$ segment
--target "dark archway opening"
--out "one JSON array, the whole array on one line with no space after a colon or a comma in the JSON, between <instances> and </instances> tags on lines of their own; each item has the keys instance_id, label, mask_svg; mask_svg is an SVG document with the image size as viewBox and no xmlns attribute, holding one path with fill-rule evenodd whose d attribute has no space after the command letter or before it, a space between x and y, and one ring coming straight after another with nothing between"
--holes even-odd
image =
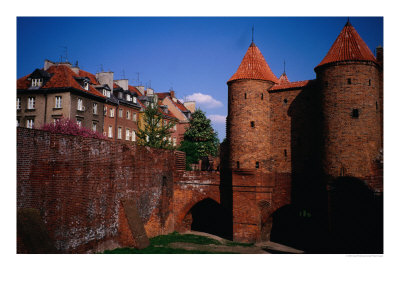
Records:
<instances>
[{"instance_id":1,"label":"dark archway opening","mask_svg":"<svg viewBox=\"0 0 400 300\"><path fill-rule=\"evenodd\" d=\"M194 205L190 211L192 218L191 230L196 231L204 232L219 236L225 238L230 238L230 216L229 212L225 210L222 206L215 201L209 198L207 198Z\"/></svg>"}]
</instances>

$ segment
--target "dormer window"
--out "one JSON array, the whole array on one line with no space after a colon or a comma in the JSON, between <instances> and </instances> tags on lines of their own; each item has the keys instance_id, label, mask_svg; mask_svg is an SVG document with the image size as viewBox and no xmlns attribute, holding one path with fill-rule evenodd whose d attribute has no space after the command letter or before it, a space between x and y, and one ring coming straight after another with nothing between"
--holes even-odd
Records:
<instances>
[{"instance_id":1,"label":"dormer window","mask_svg":"<svg viewBox=\"0 0 400 300\"><path fill-rule=\"evenodd\" d=\"M109 98L110 96L110 91L106 89L103 89L103 95Z\"/></svg>"},{"instance_id":2,"label":"dormer window","mask_svg":"<svg viewBox=\"0 0 400 300\"><path fill-rule=\"evenodd\" d=\"M85 90L89 90L89 83L88 82L84 82L84 88Z\"/></svg>"},{"instance_id":3,"label":"dormer window","mask_svg":"<svg viewBox=\"0 0 400 300\"><path fill-rule=\"evenodd\" d=\"M38 87L42 86L43 81L42 78L33 78L32 81L32 87Z\"/></svg>"},{"instance_id":4,"label":"dormer window","mask_svg":"<svg viewBox=\"0 0 400 300\"><path fill-rule=\"evenodd\" d=\"M122 92L119 92L118 94L118 98L121 99L122 99Z\"/></svg>"},{"instance_id":5,"label":"dormer window","mask_svg":"<svg viewBox=\"0 0 400 300\"><path fill-rule=\"evenodd\" d=\"M126 96L126 100L130 102L131 101L131 97L128 93Z\"/></svg>"},{"instance_id":6,"label":"dormer window","mask_svg":"<svg viewBox=\"0 0 400 300\"><path fill-rule=\"evenodd\" d=\"M135 97L133 97L133 102L136 103L137 103L137 98Z\"/></svg>"}]
</instances>

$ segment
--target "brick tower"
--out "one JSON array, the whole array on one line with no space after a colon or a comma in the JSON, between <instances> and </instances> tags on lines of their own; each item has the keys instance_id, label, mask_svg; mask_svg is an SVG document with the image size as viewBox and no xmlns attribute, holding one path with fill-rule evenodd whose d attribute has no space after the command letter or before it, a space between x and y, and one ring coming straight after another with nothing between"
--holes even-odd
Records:
<instances>
[{"instance_id":1,"label":"brick tower","mask_svg":"<svg viewBox=\"0 0 400 300\"><path fill-rule=\"evenodd\" d=\"M380 123L382 102L380 98L380 65L368 47L351 24L347 22L326 56L315 69L321 93L323 120L323 149L322 158L324 171L328 178L335 178L339 176L350 176L363 179L374 174L376 167L376 160L379 155L381 147L381 127Z\"/></svg>"},{"instance_id":2,"label":"brick tower","mask_svg":"<svg viewBox=\"0 0 400 300\"><path fill-rule=\"evenodd\" d=\"M270 105L268 89L279 81L271 70L257 46L252 42L235 74L228 80L228 102L227 135L229 143L229 166L232 176L232 199L233 239L239 241L252 242L263 239L264 224L270 207L272 191L274 183L273 168L271 157L270 122Z\"/></svg>"}]
</instances>

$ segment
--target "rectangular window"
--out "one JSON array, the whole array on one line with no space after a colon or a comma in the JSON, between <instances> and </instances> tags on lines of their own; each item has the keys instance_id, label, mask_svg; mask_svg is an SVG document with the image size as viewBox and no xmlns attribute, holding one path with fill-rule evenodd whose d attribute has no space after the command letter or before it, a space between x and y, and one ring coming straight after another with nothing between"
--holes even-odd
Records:
<instances>
[{"instance_id":1,"label":"rectangular window","mask_svg":"<svg viewBox=\"0 0 400 300\"><path fill-rule=\"evenodd\" d=\"M133 129L132 132L132 141L136 141L136 133Z\"/></svg>"},{"instance_id":2,"label":"rectangular window","mask_svg":"<svg viewBox=\"0 0 400 300\"><path fill-rule=\"evenodd\" d=\"M56 96L55 99L55 108L62 108L62 97L60 96Z\"/></svg>"},{"instance_id":3,"label":"rectangular window","mask_svg":"<svg viewBox=\"0 0 400 300\"><path fill-rule=\"evenodd\" d=\"M122 139L122 128L120 127L118 127L117 136L118 139Z\"/></svg>"},{"instance_id":4,"label":"rectangular window","mask_svg":"<svg viewBox=\"0 0 400 300\"><path fill-rule=\"evenodd\" d=\"M89 83L87 82L84 83L84 88L85 90L89 90Z\"/></svg>"},{"instance_id":5,"label":"rectangular window","mask_svg":"<svg viewBox=\"0 0 400 300\"><path fill-rule=\"evenodd\" d=\"M177 129L177 125L176 124L173 126L173 130L176 131Z\"/></svg>"},{"instance_id":6,"label":"rectangular window","mask_svg":"<svg viewBox=\"0 0 400 300\"><path fill-rule=\"evenodd\" d=\"M35 109L35 97L29 97L28 100L28 109Z\"/></svg>"},{"instance_id":7,"label":"rectangular window","mask_svg":"<svg viewBox=\"0 0 400 300\"><path fill-rule=\"evenodd\" d=\"M98 109L97 103L93 103L93 114L97 115L97 107Z\"/></svg>"},{"instance_id":8,"label":"rectangular window","mask_svg":"<svg viewBox=\"0 0 400 300\"><path fill-rule=\"evenodd\" d=\"M176 137L173 137L173 145L175 148L176 144Z\"/></svg>"},{"instance_id":9,"label":"rectangular window","mask_svg":"<svg viewBox=\"0 0 400 300\"><path fill-rule=\"evenodd\" d=\"M129 121L130 117L130 111L127 111L126 114L126 119L128 119Z\"/></svg>"},{"instance_id":10,"label":"rectangular window","mask_svg":"<svg viewBox=\"0 0 400 300\"><path fill-rule=\"evenodd\" d=\"M19 110L21 109L21 102L19 97L17 97L16 104L16 109Z\"/></svg>"},{"instance_id":11,"label":"rectangular window","mask_svg":"<svg viewBox=\"0 0 400 300\"><path fill-rule=\"evenodd\" d=\"M256 166L255 166L258 170L259 166L259 163L260 162L256 161Z\"/></svg>"},{"instance_id":12,"label":"rectangular window","mask_svg":"<svg viewBox=\"0 0 400 300\"><path fill-rule=\"evenodd\" d=\"M20 120L18 117L16 120L16 126L19 127L20 125Z\"/></svg>"},{"instance_id":13,"label":"rectangular window","mask_svg":"<svg viewBox=\"0 0 400 300\"><path fill-rule=\"evenodd\" d=\"M82 125L82 121L79 119L77 119L76 123L77 123L80 128Z\"/></svg>"},{"instance_id":14,"label":"rectangular window","mask_svg":"<svg viewBox=\"0 0 400 300\"><path fill-rule=\"evenodd\" d=\"M131 97L128 93L126 96L126 100L130 102L131 101Z\"/></svg>"},{"instance_id":15,"label":"rectangular window","mask_svg":"<svg viewBox=\"0 0 400 300\"><path fill-rule=\"evenodd\" d=\"M134 113L132 115L132 119L135 123L137 120L137 115L138 114Z\"/></svg>"},{"instance_id":16,"label":"rectangular window","mask_svg":"<svg viewBox=\"0 0 400 300\"><path fill-rule=\"evenodd\" d=\"M96 122L92 122L92 131L96 132L97 130L97 123Z\"/></svg>"},{"instance_id":17,"label":"rectangular window","mask_svg":"<svg viewBox=\"0 0 400 300\"><path fill-rule=\"evenodd\" d=\"M123 118L123 109L119 109L119 118Z\"/></svg>"},{"instance_id":18,"label":"rectangular window","mask_svg":"<svg viewBox=\"0 0 400 300\"><path fill-rule=\"evenodd\" d=\"M36 78L38 79L32 79L32 87L40 87L42 84L42 79L40 78Z\"/></svg>"},{"instance_id":19,"label":"rectangular window","mask_svg":"<svg viewBox=\"0 0 400 300\"><path fill-rule=\"evenodd\" d=\"M78 98L77 106L77 110L79 111L83 111L83 103L82 99Z\"/></svg>"},{"instance_id":20,"label":"rectangular window","mask_svg":"<svg viewBox=\"0 0 400 300\"><path fill-rule=\"evenodd\" d=\"M26 128L28 128L32 129L34 126L34 119L27 119L26 122Z\"/></svg>"},{"instance_id":21,"label":"rectangular window","mask_svg":"<svg viewBox=\"0 0 400 300\"><path fill-rule=\"evenodd\" d=\"M114 108L110 108L110 117L114 117Z\"/></svg>"},{"instance_id":22,"label":"rectangular window","mask_svg":"<svg viewBox=\"0 0 400 300\"><path fill-rule=\"evenodd\" d=\"M133 102L136 103L137 103L137 98L135 97L133 97Z\"/></svg>"},{"instance_id":23,"label":"rectangular window","mask_svg":"<svg viewBox=\"0 0 400 300\"><path fill-rule=\"evenodd\" d=\"M108 137L111 138L113 137L112 128L111 124L108 128Z\"/></svg>"},{"instance_id":24,"label":"rectangular window","mask_svg":"<svg viewBox=\"0 0 400 300\"><path fill-rule=\"evenodd\" d=\"M103 111L104 116L108 115L107 114L107 108L105 105Z\"/></svg>"},{"instance_id":25,"label":"rectangular window","mask_svg":"<svg viewBox=\"0 0 400 300\"><path fill-rule=\"evenodd\" d=\"M358 118L359 117L359 113L358 109L353 109L352 112L352 118Z\"/></svg>"},{"instance_id":26,"label":"rectangular window","mask_svg":"<svg viewBox=\"0 0 400 300\"><path fill-rule=\"evenodd\" d=\"M125 139L129 141L130 139L130 131L127 127L126 130L126 132Z\"/></svg>"}]
</instances>

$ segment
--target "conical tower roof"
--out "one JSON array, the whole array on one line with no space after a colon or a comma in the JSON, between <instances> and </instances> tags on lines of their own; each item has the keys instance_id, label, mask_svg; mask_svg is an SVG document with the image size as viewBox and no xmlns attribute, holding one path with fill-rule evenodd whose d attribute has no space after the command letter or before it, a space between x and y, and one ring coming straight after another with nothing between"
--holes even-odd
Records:
<instances>
[{"instance_id":1,"label":"conical tower roof","mask_svg":"<svg viewBox=\"0 0 400 300\"><path fill-rule=\"evenodd\" d=\"M290 82L285 72L283 73L282 74L278 80L278 84L290 83Z\"/></svg>"},{"instance_id":2,"label":"conical tower roof","mask_svg":"<svg viewBox=\"0 0 400 300\"><path fill-rule=\"evenodd\" d=\"M252 42L245 55L239 67L236 72L228 81L228 83L235 80L242 79L256 79L270 81L277 83L278 81L277 77L274 75L257 46Z\"/></svg>"},{"instance_id":3,"label":"conical tower roof","mask_svg":"<svg viewBox=\"0 0 400 300\"><path fill-rule=\"evenodd\" d=\"M375 56L373 55L371 51L352 25L348 21L337 38L325 57L316 68L329 63L343 61L369 61L376 62Z\"/></svg>"}]
</instances>

